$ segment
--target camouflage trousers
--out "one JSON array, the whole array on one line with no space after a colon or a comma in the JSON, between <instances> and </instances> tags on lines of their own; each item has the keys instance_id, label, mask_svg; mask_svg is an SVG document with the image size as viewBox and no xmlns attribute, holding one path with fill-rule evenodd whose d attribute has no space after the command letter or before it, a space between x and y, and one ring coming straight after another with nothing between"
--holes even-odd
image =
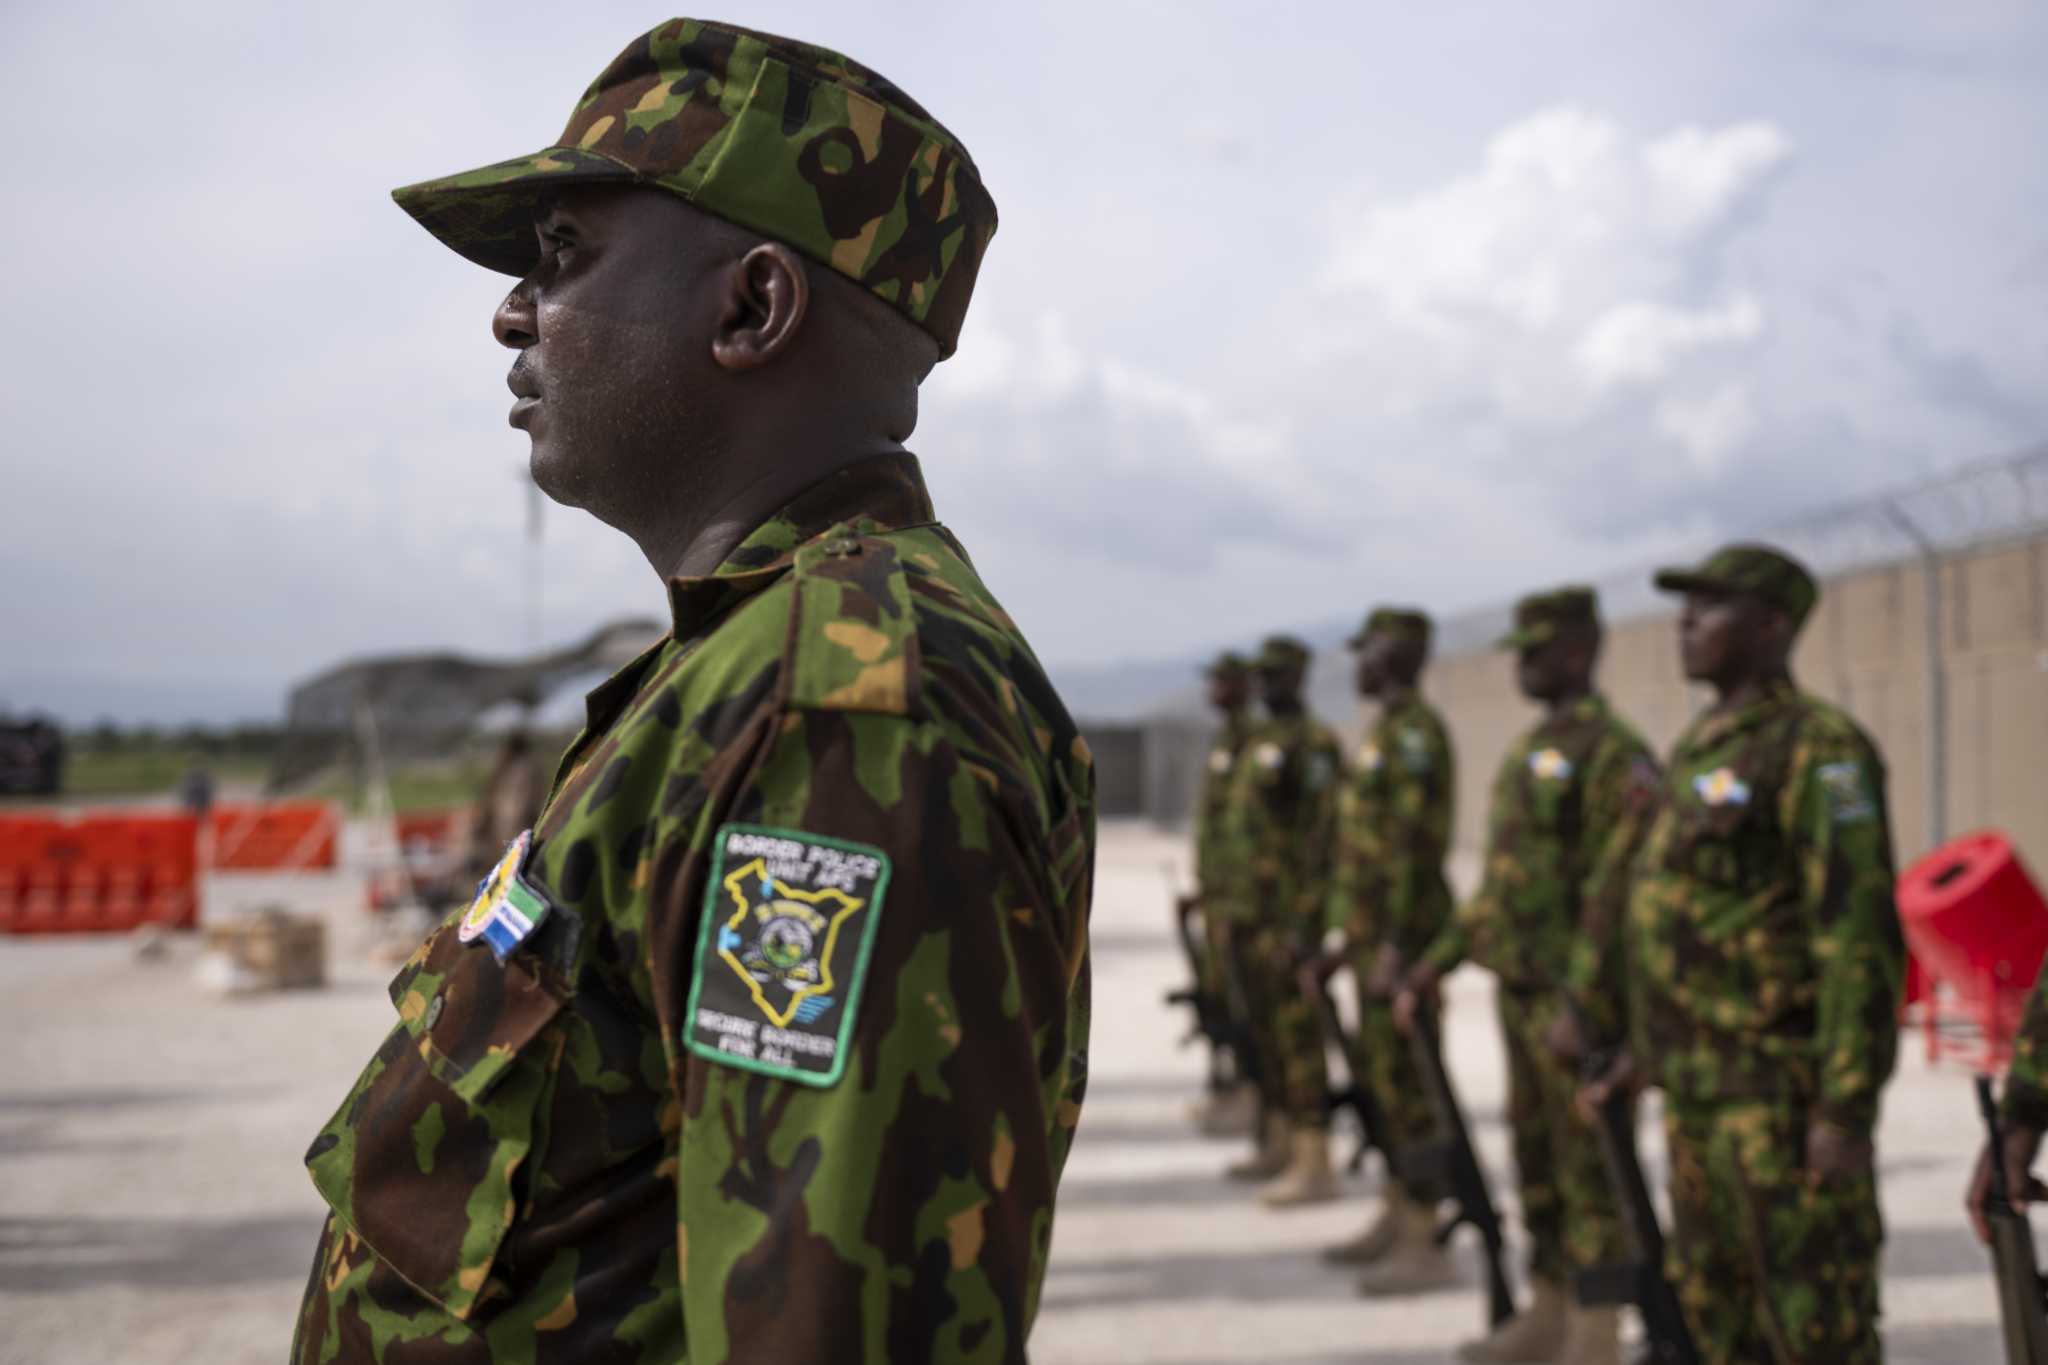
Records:
<instances>
[{"instance_id":1,"label":"camouflage trousers","mask_svg":"<svg viewBox=\"0 0 2048 1365\"><path fill-rule=\"evenodd\" d=\"M1579 1117L1573 1102L1579 1081L1573 1068L1557 1060L1544 1041L1559 1004L1554 996L1502 986L1496 997L1506 1054L1508 1078L1507 1112L1524 1226L1530 1239L1529 1274L1568 1286L1579 1271L1627 1259L1620 1217L1592 1128Z\"/></svg>"},{"instance_id":2,"label":"camouflage trousers","mask_svg":"<svg viewBox=\"0 0 2048 1365\"><path fill-rule=\"evenodd\" d=\"M1880 1361L1878 1261L1884 1232L1872 1173L1819 1188L1808 1187L1803 1172L1807 1106L1798 1102L1673 1103L1666 1114L1674 1226L1667 1248L1667 1267L1704 1363L1718 1365L1876 1365Z\"/></svg>"},{"instance_id":3,"label":"camouflage trousers","mask_svg":"<svg viewBox=\"0 0 2048 1365\"><path fill-rule=\"evenodd\" d=\"M1411 1039L1396 1027L1391 1001L1371 998L1362 991L1362 984L1369 976L1373 952L1359 952L1353 963L1354 979L1361 984L1360 1012L1348 1059L1354 1076L1373 1099L1383 1131L1373 1135L1389 1155L1389 1177L1412 1197L1427 1200L1439 1192L1414 1188L1401 1173L1401 1152L1418 1144L1428 1144L1437 1138L1435 1119L1420 1068L1416 1063Z\"/></svg>"},{"instance_id":4,"label":"camouflage trousers","mask_svg":"<svg viewBox=\"0 0 2048 1365\"><path fill-rule=\"evenodd\" d=\"M1314 1003L1303 994L1294 973L1279 957L1286 941L1278 931L1264 930L1254 935L1241 963L1252 1003L1254 1033L1261 1054L1262 1098L1268 1107L1283 1114L1295 1126L1317 1129L1328 1127L1325 1103L1328 1081L1323 1028Z\"/></svg>"}]
</instances>

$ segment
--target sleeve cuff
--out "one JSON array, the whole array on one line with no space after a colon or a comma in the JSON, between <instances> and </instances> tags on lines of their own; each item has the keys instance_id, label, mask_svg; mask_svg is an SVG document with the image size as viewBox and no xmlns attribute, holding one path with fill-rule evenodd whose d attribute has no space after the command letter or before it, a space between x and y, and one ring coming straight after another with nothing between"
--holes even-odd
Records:
<instances>
[{"instance_id":1,"label":"sleeve cuff","mask_svg":"<svg viewBox=\"0 0 2048 1365\"><path fill-rule=\"evenodd\" d=\"M1877 1116L1877 1098L1873 1095L1867 1098L1841 1099L1825 1099L1815 1106L1812 1117L1859 1136L1868 1136L1874 1132Z\"/></svg>"},{"instance_id":2,"label":"sleeve cuff","mask_svg":"<svg viewBox=\"0 0 2048 1365\"><path fill-rule=\"evenodd\" d=\"M2001 1118L2005 1123L2040 1131L2048 1131L2048 1092L2026 1082L2009 1080L2001 1106Z\"/></svg>"}]
</instances>

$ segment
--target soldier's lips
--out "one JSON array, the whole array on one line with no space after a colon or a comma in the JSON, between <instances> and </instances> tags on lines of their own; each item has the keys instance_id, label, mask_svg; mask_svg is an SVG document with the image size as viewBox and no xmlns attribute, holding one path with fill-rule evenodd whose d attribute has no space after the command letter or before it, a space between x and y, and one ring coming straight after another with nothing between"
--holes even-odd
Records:
<instances>
[{"instance_id":1,"label":"soldier's lips","mask_svg":"<svg viewBox=\"0 0 2048 1365\"><path fill-rule=\"evenodd\" d=\"M540 405L540 400L536 397L522 397L517 400L509 411L508 423L515 428L525 429Z\"/></svg>"}]
</instances>

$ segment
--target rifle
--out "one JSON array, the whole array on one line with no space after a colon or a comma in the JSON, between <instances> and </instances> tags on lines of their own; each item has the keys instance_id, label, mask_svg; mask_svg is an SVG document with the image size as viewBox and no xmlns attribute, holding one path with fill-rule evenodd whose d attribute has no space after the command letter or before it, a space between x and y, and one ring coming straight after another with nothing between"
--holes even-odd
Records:
<instances>
[{"instance_id":1,"label":"rifle","mask_svg":"<svg viewBox=\"0 0 2048 1365\"><path fill-rule=\"evenodd\" d=\"M1663 1274L1663 1242L1658 1217L1639 1163L1632 1096L1617 1086L1599 1108L1595 1134L1601 1159L1620 1212L1629 1261L1620 1264L1595 1266L1577 1276L1576 1291L1581 1304L1634 1303L1640 1312L1647 1341L1646 1365L1699 1365L1699 1356L1683 1319L1676 1294ZM1612 1061L1612 1053L1597 1051L1587 1054L1581 1065L1581 1076L1589 1082L1605 1073Z\"/></svg>"},{"instance_id":2,"label":"rifle","mask_svg":"<svg viewBox=\"0 0 2048 1365\"><path fill-rule=\"evenodd\" d=\"M1195 1027L1189 1038L1204 1037L1212 1047L1211 1086L1216 1089L1224 1082L1216 1065L1222 1052L1230 1053L1239 1079L1256 1082L1261 1074L1243 1009L1234 1008L1230 999L1203 990L1199 984L1205 950L1197 941L1188 917L1175 911L1176 933L1196 983L1166 993L1164 999L1170 1005L1191 1007L1195 1016ZM1239 983L1235 980L1234 963L1226 952L1220 964L1230 989L1244 999Z\"/></svg>"},{"instance_id":3,"label":"rifle","mask_svg":"<svg viewBox=\"0 0 2048 1365\"><path fill-rule=\"evenodd\" d=\"M1436 1121L1436 1141L1414 1146L1405 1152L1400 1166L1408 1184L1447 1190L1457 1207L1449 1220L1438 1227L1434 1237L1439 1246L1446 1244L1461 1224L1472 1225L1480 1233L1488 1287L1490 1324L1496 1326L1514 1314L1514 1300L1504 1272L1502 1228L1447 1071L1443 1065L1435 1009L1426 995L1419 995L1408 1038Z\"/></svg>"},{"instance_id":4,"label":"rifle","mask_svg":"<svg viewBox=\"0 0 2048 1365\"><path fill-rule=\"evenodd\" d=\"M1985 1204L1985 1215L1991 1231L1992 1259L1999 1290L2000 1312L2007 1365L2048 1365L2048 1297L2039 1268L2030 1224L2025 1213L2013 1205L2004 1162L2003 1133L1989 1076L1979 1075L1975 1082L1978 1105L1989 1135L1990 1192Z\"/></svg>"},{"instance_id":5,"label":"rifle","mask_svg":"<svg viewBox=\"0 0 2048 1365\"><path fill-rule=\"evenodd\" d=\"M1385 1138L1386 1128L1373 1097L1353 1067L1344 1088L1331 1087L1325 1092L1324 1114L1331 1119L1347 1110L1354 1116L1359 1129L1358 1142L1347 1164L1349 1170L1355 1173L1361 1169L1369 1151L1378 1146L1390 1162L1393 1156ZM1342 1053L1349 1069L1358 1052L1351 1044L1334 1001L1325 983L1317 983L1316 993L1325 1031Z\"/></svg>"}]
</instances>

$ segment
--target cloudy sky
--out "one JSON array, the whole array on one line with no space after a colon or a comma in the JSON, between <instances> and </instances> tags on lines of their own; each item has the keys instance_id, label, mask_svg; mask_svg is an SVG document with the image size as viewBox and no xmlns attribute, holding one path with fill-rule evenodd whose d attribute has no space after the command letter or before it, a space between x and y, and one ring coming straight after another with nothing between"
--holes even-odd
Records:
<instances>
[{"instance_id":1,"label":"cloudy sky","mask_svg":"<svg viewBox=\"0 0 2048 1365\"><path fill-rule=\"evenodd\" d=\"M2048 18L2035 3L1407 4L964 4L767 0L722 16L844 48L910 89L973 149L1003 214L959 354L928 383L917 447L941 508L1057 674L1191 655L1280 626L1332 621L1390 596L1451 610L1638 560L2036 442L2048 433ZM588 79L663 12L615 4L103 4L10 5L0 60L0 113L13 137L0 339L0 706L166 720L276 714L286 682L353 653L423 647L514 653L525 646L524 436L506 427L505 359L486 326L506 282L445 252L388 202L389 187L546 146ZM545 516L542 634L552 641L660 604L654 578L627 542L570 512Z\"/></svg>"}]
</instances>

